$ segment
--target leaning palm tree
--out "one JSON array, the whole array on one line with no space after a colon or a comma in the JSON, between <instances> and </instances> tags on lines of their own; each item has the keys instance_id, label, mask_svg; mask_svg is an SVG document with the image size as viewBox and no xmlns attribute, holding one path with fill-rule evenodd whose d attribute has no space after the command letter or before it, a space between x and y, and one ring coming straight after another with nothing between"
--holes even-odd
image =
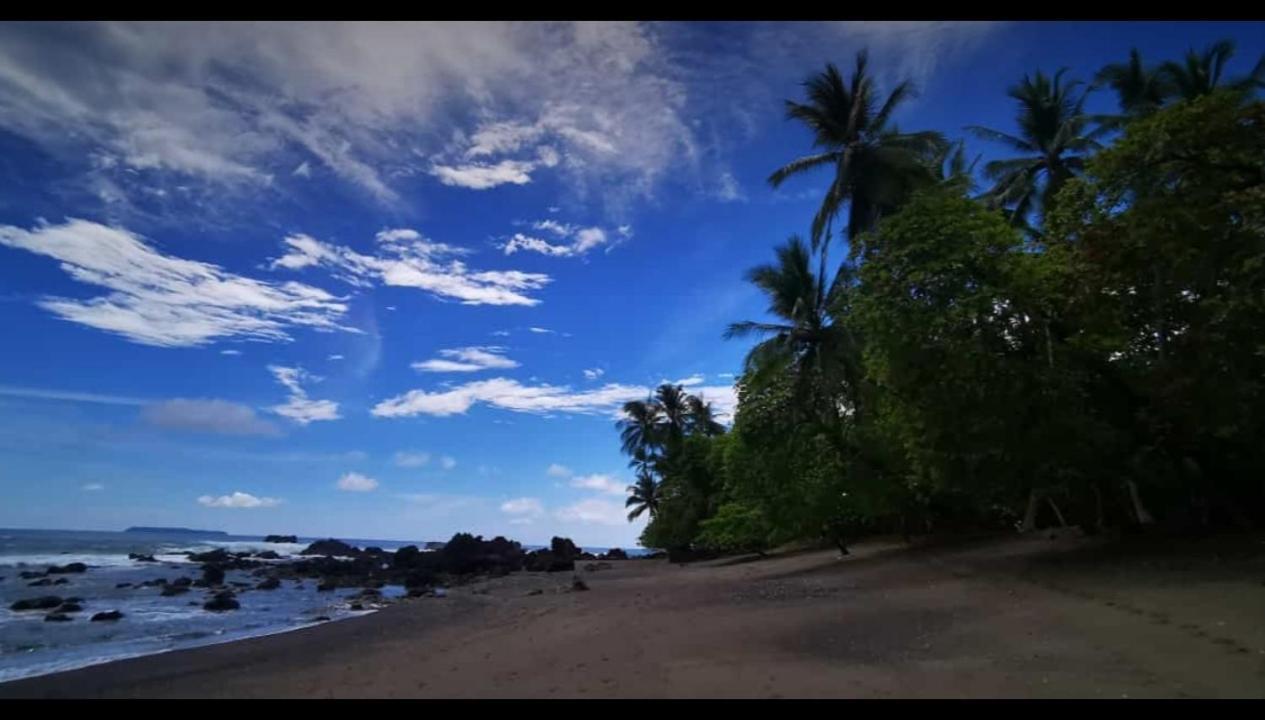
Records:
<instances>
[{"instance_id":1,"label":"leaning palm tree","mask_svg":"<svg viewBox=\"0 0 1265 720\"><path fill-rule=\"evenodd\" d=\"M1106 65L1095 76L1094 87L1109 87L1116 93L1121 114L1110 116L1099 116L1097 120L1114 128L1120 126L1127 120L1149 114L1159 109L1173 93L1174 89L1167 73L1158 68L1146 66L1143 62L1139 50L1132 48L1127 62Z\"/></svg>"},{"instance_id":2,"label":"leaning palm tree","mask_svg":"<svg viewBox=\"0 0 1265 720\"><path fill-rule=\"evenodd\" d=\"M913 189L931 180L927 161L945 145L943 137L937 132L902 133L889 125L893 112L914 94L913 84L907 80L898 84L880 104L877 89L867 70L867 53L863 50L857 53L855 68L849 81L845 81L835 64L827 64L825 71L806 81L807 102L786 101L787 118L801 121L813 134L813 146L821 151L796 159L775 171L767 180L775 188L788 178L819 167L832 166L835 174L812 224L811 239L814 249L827 238L832 220L848 205L847 234L852 253L858 252L854 242L861 233L873 227L881 216L897 207Z\"/></svg>"},{"instance_id":3,"label":"leaning palm tree","mask_svg":"<svg viewBox=\"0 0 1265 720\"><path fill-rule=\"evenodd\" d=\"M622 452L635 458L639 455L648 458L655 456L662 441L660 430L662 412L658 404L652 401L641 401L635 400L624 403L622 410L624 417L616 423L620 432Z\"/></svg>"},{"instance_id":4,"label":"leaning palm tree","mask_svg":"<svg viewBox=\"0 0 1265 720\"><path fill-rule=\"evenodd\" d=\"M659 485L649 473L638 474L636 483L628 486L629 496L626 500L626 507L632 508L627 517L630 522L644 513L648 513L652 520L657 514L660 502Z\"/></svg>"},{"instance_id":5,"label":"leaning palm tree","mask_svg":"<svg viewBox=\"0 0 1265 720\"><path fill-rule=\"evenodd\" d=\"M1250 92L1265 86L1265 55L1260 59L1248 75L1221 83L1224 66L1234 56L1235 46L1232 40L1222 40L1209 46L1201 53L1192 49L1187 52L1181 63L1169 61L1163 64L1160 70L1179 98L1189 100L1209 94L1220 87L1242 92Z\"/></svg>"},{"instance_id":6,"label":"leaning palm tree","mask_svg":"<svg viewBox=\"0 0 1265 720\"><path fill-rule=\"evenodd\" d=\"M765 338L751 349L746 357L744 370L750 382L758 386L779 372L788 371L794 375L800 394L824 388L830 414L837 413L839 400L854 402L859 382L859 342L844 320L846 313L842 311L852 279L851 265L844 263L832 281L825 280L824 252L818 270L814 272L812 252L799 237L793 236L776 250L777 262L755 267L748 272L747 279L764 293L769 301L768 312L777 318L776 323L745 321L731 324L725 334L726 339L753 335Z\"/></svg>"},{"instance_id":7,"label":"leaning palm tree","mask_svg":"<svg viewBox=\"0 0 1265 720\"><path fill-rule=\"evenodd\" d=\"M1097 139L1107 128L1088 129L1090 118L1084 114L1085 93L1077 93L1078 81L1063 82L1064 68L1049 77L1039 71L1009 89L1007 94L1019 103L1019 136L979 126L968 126L967 130L980 137L1007 145L1024 155L1016 158L989 162L985 167L985 176L995 183L985 196L993 206L1008 208L1012 224L1032 230L1026 223L1029 215L1036 211L1047 213L1052 207L1058 192L1068 180L1083 169L1085 155L1101 147Z\"/></svg>"},{"instance_id":8,"label":"leaning palm tree","mask_svg":"<svg viewBox=\"0 0 1265 720\"><path fill-rule=\"evenodd\" d=\"M710 437L724 433L724 426L715 420L714 410L712 404L695 395L688 395L687 400L687 419L690 432Z\"/></svg>"}]
</instances>

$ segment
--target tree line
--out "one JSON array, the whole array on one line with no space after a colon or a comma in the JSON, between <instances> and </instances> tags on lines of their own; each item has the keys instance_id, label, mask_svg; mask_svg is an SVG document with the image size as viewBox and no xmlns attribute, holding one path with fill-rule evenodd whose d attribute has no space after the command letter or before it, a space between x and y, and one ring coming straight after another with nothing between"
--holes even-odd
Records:
<instances>
[{"instance_id":1,"label":"tree line","mask_svg":"<svg viewBox=\"0 0 1265 720\"><path fill-rule=\"evenodd\" d=\"M711 407L679 386L663 385L647 400L627 403L617 427L637 480L629 489L630 519L649 514L641 544L674 552L760 550L794 540L829 541L846 553L849 541L865 533L1077 525L1087 532L1159 528L1183 533L1265 526L1265 219L1265 105L1255 95L1265 83L1265 57L1243 76L1226 75L1235 47L1226 40L1174 61L1148 65L1136 50L1086 83L1055 73L1032 72L1006 91L1018 114L1014 129L967 127L970 136L1008 148L1015 157L969 162L965 144L935 131L902 132L891 116L915 91L907 81L881 94L862 50L848 78L833 65L806 81L803 101L786 101L786 115L811 131L814 152L787 163L769 176L771 186L820 167L834 174L805 240L795 235L775 248L772 262L751 269L745 278L766 296L771 320L734 322L725 337L755 341L745 359L732 428L717 423ZM1118 113L1087 114L1086 99L1093 92L1113 93Z\"/></svg>"}]
</instances>

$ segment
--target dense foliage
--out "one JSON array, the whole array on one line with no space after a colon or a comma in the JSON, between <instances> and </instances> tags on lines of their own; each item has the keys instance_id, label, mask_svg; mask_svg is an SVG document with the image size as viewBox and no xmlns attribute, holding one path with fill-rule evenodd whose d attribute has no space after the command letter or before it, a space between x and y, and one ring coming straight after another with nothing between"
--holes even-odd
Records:
<instances>
[{"instance_id":1,"label":"dense foliage","mask_svg":"<svg viewBox=\"0 0 1265 720\"><path fill-rule=\"evenodd\" d=\"M642 544L672 550L757 551L792 540L827 541L846 551L848 539L873 531L927 532L948 528L1019 528L1075 523L1087 531L1156 527L1185 532L1265 525L1265 107L1255 96L1265 70L1222 81L1233 47L1221 43L1176 62L1147 67L1137 53L1099 73L1094 89L1110 88L1119 98L1120 114L1088 117L1080 82L1035 72L1009 91L1018 106L1018 133L971 128L979 136L1005 144L1023 156L986 164L983 175L994 184L973 197L974 175L961 143L950 145L937 133L900 134L887 128L888 111L912 90L902 83L880 108L862 56L850 83L832 67L808 83L809 102L788 104L790 117L808 124L823 155L802 158L774 173L775 183L815 165L833 166L836 180L812 225L812 243L792 238L776 249L775 262L752 269L747 278L768 298L771 321L733 323L726 336L756 338L738 382L738 408L727 433L680 387L664 386L648 402L627 404L620 434L639 476L628 505L651 516ZM849 251L843 261L830 261L830 223L845 211Z\"/></svg>"}]
</instances>

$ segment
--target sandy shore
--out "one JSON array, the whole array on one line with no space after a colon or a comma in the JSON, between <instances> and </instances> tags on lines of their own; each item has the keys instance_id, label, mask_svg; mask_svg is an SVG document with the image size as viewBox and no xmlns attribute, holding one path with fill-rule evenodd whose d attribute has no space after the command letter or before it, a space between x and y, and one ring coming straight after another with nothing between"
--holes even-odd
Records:
<instances>
[{"instance_id":1,"label":"sandy shore","mask_svg":"<svg viewBox=\"0 0 1265 720\"><path fill-rule=\"evenodd\" d=\"M521 574L453 590L447 598L411 600L376 614L279 635L99 665L75 671L0 684L0 697L865 697L1265 697L1265 545L1259 537L1241 541L1254 547L1234 558L1210 548L1181 555L1135 556L1087 548L1084 540L1039 538L984 542L945 548L907 548L875 541L842 560L833 552L809 552L735 564L670 565L663 561L624 561L609 570L579 573L592 590L570 592L570 575Z\"/></svg>"}]
</instances>

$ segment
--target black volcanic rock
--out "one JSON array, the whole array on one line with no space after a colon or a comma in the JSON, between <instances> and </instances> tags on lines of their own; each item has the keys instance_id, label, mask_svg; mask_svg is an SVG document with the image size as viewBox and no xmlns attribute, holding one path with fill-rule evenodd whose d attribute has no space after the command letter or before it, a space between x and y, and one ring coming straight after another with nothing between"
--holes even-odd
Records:
<instances>
[{"instance_id":1,"label":"black volcanic rock","mask_svg":"<svg viewBox=\"0 0 1265 720\"><path fill-rule=\"evenodd\" d=\"M46 577L44 577L37 580L27 583L28 587L38 587L49 586L53 584L53 579Z\"/></svg>"},{"instance_id":2,"label":"black volcanic rock","mask_svg":"<svg viewBox=\"0 0 1265 720\"><path fill-rule=\"evenodd\" d=\"M158 562L153 555L134 553L129 553L127 558L140 562Z\"/></svg>"},{"instance_id":3,"label":"black volcanic rock","mask_svg":"<svg viewBox=\"0 0 1265 720\"><path fill-rule=\"evenodd\" d=\"M203 608L209 611L220 612L239 609L240 605L235 596L231 591L222 591L214 595L211 600L204 603Z\"/></svg>"},{"instance_id":4,"label":"black volcanic rock","mask_svg":"<svg viewBox=\"0 0 1265 720\"><path fill-rule=\"evenodd\" d=\"M331 580L325 579L320 582L317 586L316 590L319 592L324 592L333 591L336 587L335 582Z\"/></svg>"},{"instance_id":5,"label":"black volcanic rock","mask_svg":"<svg viewBox=\"0 0 1265 720\"><path fill-rule=\"evenodd\" d=\"M187 556L191 562L202 563L227 563L232 561L236 558L226 550L222 548L218 548L207 552L199 553L191 553Z\"/></svg>"},{"instance_id":6,"label":"black volcanic rock","mask_svg":"<svg viewBox=\"0 0 1265 720\"><path fill-rule=\"evenodd\" d=\"M44 621L47 622L68 622L73 619L69 616L58 612L54 612L45 616Z\"/></svg>"},{"instance_id":7,"label":"black volcanic rock","mask_svg":"<svg viewBox=\"0 0 1265 720\"><path fill-rule=\"evenodd\" d=\"M64 600L58 596L41 596L41 597L18 600L10 605L10 609L15 611L36 610L42 610L55 608L63 604Z\"/></svg>"},{"instance_id":8,"label":"black volcanic rock","mask_svg":"<svg viewBox=\"0 0 1265 720\"><path fill-rule=\"evenodd\" d=\"M170 597L175 596L189 592L189 587L182 585L169 585L164 587L161 593L161 597Z\"/></svg>"},{"instance_id":9,"label":"black volcanic rock","mask_svg":"<svg viewBox=\"0 0 1265 720\"><path fill-rule=\"evenodd\" d=\"M84 608L77 602L73 602L68 599L63 604L58 607L55 612L60 613L70 613L81 612Z\"/></svg>"},{"instance_id":10,"label":"black volcanic rock","mask_svg":"<svg viewBox=\"0 0 1265 720\"><path fill-rule=\"evenodd\" d=\"M63 566L51 565L46 572L49 574L69 574L82 573L86 572L87 567L84 563L78 562L74 562Z\"/></svg>"},{"instance_id":11,"label":"black volcanic rock","mask_svg":"<svg viewBox=\"0 0 1265 720\"><path fill-rule=\"evenodd\" d=\"M264 580L256 586L258 590L274 590L280 587L280 580L275 577L271 577Z\"/></svg>"},{"instance_id":12,"label":"black volcanic rock","mask_svg":"<svg viewBox=\"0 0 1265 720\"><path fill-rule=\"evenodd\" d=\"M255 554L254 557L260 559L275 560L279 560L282 556L271 550L266 550Z\"/></svg>"},{"instance_id":13,"label":"black volcanic rock","mask_svg":"<svg viewBox=\"0 0 1265 720\"><path fill-rule=\"evenodd\" d=\"M18 576L22 579L30 579L41 578L48 574L44 571L21 571Z\"/></svg>"},{"instance_id":14,"label":"black volcanic rock","mask_svg":"<svg viewBox=\"0 0 1265 720\"><path fill-rule=\"evenodd\" d=\"M355 547L336 539L326 539L313 542L299 554L304 555L320 555L354 557L361 553Z\"/></svg>"},{"instance_id":15,"label":"black volcanic rock","mask_svg":"<svg viewBox=\"0 0 1265 720\"><path fill-rule=\"evenodd\" d=\"M619 548L613 548L600 556L599 559L604 560L624 560L628 559L626 552Z\"/></svg>"},{"instance_id":16,"label":"black volcanic rock","mask_svg":"<svg viewBox=\"0 0 1265 720\"><path fill-rule=\"evenodd\" d=\"M124 617L122 612L115 610L110 611L98 612L91 616L90 622L116 621Z\"/></svg>"},{"instance_id":17,"label":"black volcanic rock","mask_svg":"<svg viewBox=\"0 0 1265 720\"><path fill-rule=\"evenodd\" d=\"M297 543L298 541L297 536L293 535L268 535L264 538L264 542L273 543Z\"/></svg>"},{"instance_id":18,"label":"black volcanic rock","mask_svg":"<svg viewBox=\"0 0 1265 720\"><path fill-rule=\"evenodd\" d=\"M203 583L210 586L223 584L225 577L225 570L222 566L215 564L208 564L203 566L202 571L202 579Z\"/></svg>"}]
</instances>

